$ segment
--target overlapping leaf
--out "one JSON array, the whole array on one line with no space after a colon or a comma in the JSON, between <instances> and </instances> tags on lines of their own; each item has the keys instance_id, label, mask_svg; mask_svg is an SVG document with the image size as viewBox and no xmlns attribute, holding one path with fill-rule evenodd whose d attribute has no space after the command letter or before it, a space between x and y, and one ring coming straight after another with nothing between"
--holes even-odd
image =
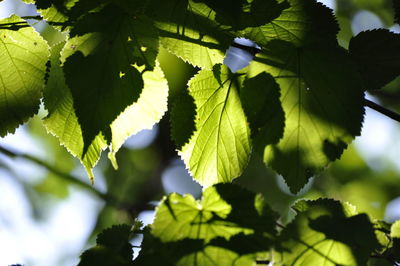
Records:
<instances>
[{"instance_id":1,"label":"overlapping leaf","mask_svg":"<svg viewBox=\"0 0 400 266\"><path fill-rule=\"evenodd\" d=\"M154 67L158 44L158 38L156 30L152 27L151 23L141 18L133 18L127 13L116 7L108 7L101 12L86 16L76 25L71 34L83 35L87 32L97 32L95 33L88 33L84 43L80 46L75 47L73 55L68 56L64 64L64 71L67 84L71 90L74 101L74 106L82 131L84 142L84 153L97 135L101 132L109 144L111 140L111 133L110 124L130 105L137 101L143 87L143 81L140 72L132 65L136 64L143 65L150 70Z\"/></svg>"},{"instance_id":2,"label":"overlapping leaf","mask_svg":"<svg viewBox=\"0 0 400 266\"><path fill-rule=\"evenodd\" d=\"M264 72L263 72L252 78L245 80L241 89L240 95L241 101L249 122L251 130L254 149L263 153L265 146L278 143L284 132L285 120L285 115L280 102L280 90L279 86L275 81L272 76Z\"/></svg>"},{"instance_id":3,"label":"overlapping leaf","mask_svg":"<svg viewBox=\"0 0 400 266\"><path fill-rule=\"evenodd\" d=\"M291 44L280 41L272 41L264 48L264 54L250 65L249 76L254 76L264 71L271 74L277 81L281 89L281 98L282 106L286 116L284 133L278 144L267 146L264 153L264 159L267 164L282 175L293 192L299 191L306 183L308 178L318 173L330 162L339 158L343 150L354 137L360 134L364 111L362 83L354 66L345 51L340 48L296 48Z\"/></svg>"},{"instance_id":4,"label":"overlapping leaf","mask_svg":"<svg viewBox=\"0 0 400 266\"><path fill-rule=\"evenodd\" d=\"M44 125L47 131L58 137L61 144L65 146L70 153L80 159L86 170L90 179L93 180L93 174L92 169L99 159L101 150L107 146L104 139L101 135L97 136L90 146L85 154L83 154L83 140L81 127L79 123L74 109L72 96L70 90L66 84L63 71L61 66L60 55L62 48L67 51L69 47L74 46L77 40L73 40L67 43L66 49L63 42L53 47L51 53L51 66L49 74L49 79L44 91L44 104L49 113L43 122Z\"/></svg>"},{"instance_id":5,"label":"overlapping leaf","mask_svg":"<svg viewBox=\"0 0 400 266\"><path fill-rule=\"evenodd\" d=\"M58 137L60 141L72 154L80 159L85 167L91 180L93 177L92 169L100 157L100 152L108 146L102 134L98 134L85 153L81 126L76 115L74 108L72 95L69 88L65 82L64 75L61 64L74 50L79 48L84 52L91 49L90 42L86 41L94 36L88 35L81 37L77 37L69 40L62 51L62 57L60 62L59 55L62 44L53 48L49 81L46 87L44 97L45 106L50 113L44 122L47 130ZM144 81L144 87L138 101L129 106L114 120L110 126L112 135L110 147L110 158L116 166L115 154L121 146L127 137L138 132L143 129L150 128L162 117L167 107L168 85L157 63L153 71L144 71L142 76ZM139 71L143 71L143 67L134 67Z\"/></svg>"},{"instance_id":6,"label":"overlapping leaf","mask_svg":"<svg viewBox=\"0 0 400 266\"><path fill-rule=\"evenodd\" d=\"M234 77L230 77L226 66L217 65L213 71L205 70L200 71L189 83L189 93L194 99L196 107L196 129L189 142L182 147L180 154L189 170L195 179L204 186L209 186L216 183L223 182L228 182L241 174L247 163L250 152L250 132L247 123L246 118L239 99L238 90Z\"/></svg>"},{"instance_id":7,"label":"overlapping leaf","mask_svg":"<svg viewBox=\"0 0 400 266\"><path fill-rule=\"evenodd\" d=\"M225 265L253 265L258 256L265 256L265 251L272 246L275 235L275 215L265 204L261 197L238 187L226 184L219 184L205 190L201 200L197 201L190 195L181 196L175 193L165 197L157 209L155 220L151 227L151 235L145 236L144 243L152 242L148 249L144 249L139 256L140 265L148 265L169 261L174 261L173 265L208 265L212 264ZM157 252L158 256L154 256Z\"/></svg>"},{"instance_id":8,"label":"overlapping leaf","mask_svg":"<svg viewBox=\"0 0 400 266\"><path fill-rule=\"evenodd\" d=\"M47 61L49 56L49 48L45 40L31 27L23 20L14 15L9 18L0 20L0 23L4 25L0 30L0 60L1 64L0 73L0 136L4 136L8 133L13 133L18 126L25 122L38 111L43 88ZM13 26L18 25L22 27L17 30Z\"/></svg>"},{"instance_id":9,"label":"overlapping leaf","mask_svg":"<svg viewBox=\"0 0 400 266\"><path fill-rule=\"evenodd\" d=\"M161 69L157 63L153 70L154 71L144 71L142 75L144 82L144 88L137 102L126 108L122 114L117 117L115 121L111 124L112 138L109 157L116 163L115 155L126 139L130 136L135 134L144 129L151 129L162 117L167 110L168 90L168 84Z\"/></svg>"},{"instance_id":10,"label":"overlapping leaf","mask_svg":"<svg viewBox=\"0 0 400 266\"><path fill-rule=\"evenodd\" d=\"M148 8L148 15L158 21L157 26L160 30L161 42L165 48L179 57L193 65L208 69L211 69L214 64L222 63L224 55L221 51L221 47L227 48L233 38L217 29L217 24L207 17L211 14L211 10L203 3L197 3L187 0L175 0L171 1L153 0Z\"/></svg>"},{"instance_id":11,"label":"overlapping leaf","mask_svg":"<svg viewBox=\"0 0 400 266\"><path fill-rule=\"evenodd\" d=\"M337 43L336 38L339 28L331 10L320 3L318 3L314 0L289 0L287 1L290 5L290 8L284 9L279 17L275 19L271 22L261 26L245 29L243 32L248 38L260 45L264 45L274 39L284 40L292 43L297 46L301 46L320 41L327 43Z\"/></svg>"},{"instance_id":12,"label":"overlapping leaf","mask_svg":"<svg viewBox=\"0 0 400 266\"><path fill-rule=\"evenodd\" d=\"M379 244L376 238L373 225L365 214L357 214L353 208L347 204L332 200L320 199L321 200L307 202L303 200L294 206L298 213L295 219L282 231L281 235L282 247L287 250L276 255L274 259L277 265L367 265L367 261L371 253L374 249L378 248Z\"/></svg>"},{"instance_id":13,"label":"overlapping leaf","mask_svg":"<svg viewBox=\"0 0 400 266\"><path fill-rule=\"evenodd\" d=\"M361 32L356 36L351 39L349 46L349 51L352 57L355 61L360 72L365 82L365 89L372 90L381 88L395 78L400 75L400 35L389 31L385 29L377 29L377 30Z\"/></svg>"},{"instance_id":14,"label":"overlapping leaf","mask_svg":"<svg viewBox=\"0 0 400 266\"><path fill-rule=\"evenodd\" d=\"M120 266L125 266L132 265L132 247L129 241L130 239L131 227L127 225L119 225L105 230L97 236L96 246L84 252L81 256L81 260L78 266L90 266L94 265L105 266L109 265Z\"/></svg>"}]
</instances>

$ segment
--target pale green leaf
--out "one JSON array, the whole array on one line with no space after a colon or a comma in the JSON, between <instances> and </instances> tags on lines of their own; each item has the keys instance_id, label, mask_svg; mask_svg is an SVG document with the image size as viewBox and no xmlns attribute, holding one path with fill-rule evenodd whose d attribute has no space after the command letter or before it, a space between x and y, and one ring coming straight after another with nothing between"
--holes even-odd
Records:
<instances>
[{"instance_id":1,"label":"pale green leaf","mask_svg":"<svg viewBox=\"0 0 400 266\"><path fill-rule=\"evenodd\" d=\"M310 49L300 48L283 41L271 41L265 48L264 53L250 65L249 70L250 76L254 76L264 71L271 74L275 78L281 89L281 101L285 116L285 127L283 136L277 144L265 146L264 159L266 164L282 175L292 191L297 192L305 185L310 177L317 174L323 170L329 162L340 158L343 151L354 138L360 134L364 111L362 82L357 71L345 51L339 47L327 49L322 47Z\"/></svg>"},{"instance_id":2,"label":"pale green leaf","mask_svg":"<svg viewBox=\"0 0 400 266\"><path fill-rule=\"evenodd\" d=\"M148 19L141 17L133 17L116 6L108 6L99 12L85 16L74 28L70 34L74 36L79 35L86 39L75 47L72 54L66 58L63 68L65 74L66 82L70 89L74 102L74 108L82 129L84 144L84 153L94 138L101 133L110 145L112 138L110 125L126 108L137 101L143 89L143 77L135 65L145 65L147 70L153 70L158 47L158 37L157 32Z\"/></svg>"},{"instance_id":3,"label":"pale green leaf","mask_svg":"<svg viewBox=\"0 0 400 266\"><path fill-rule=\"evenodd\" d=\"M193 177L202 185L206 187L221 182L229 182L240 175L247 164L250 152L250 132L243 109L241 105L236 85L235 78L229 76L229 71L226 66L218 65L213 71L205 70L200 71L189 83L189 93L194 99L196 107L196 129L193 135L187 144L182 147L180 154Z\"/></svg>"},{"instance_id":4,"label":"pale green leaf","mask_svg":"<svg viewBox=\"0 0 400 266\"><path fill-rule=\"evenodd\" d=\"M391 237L394 238L399 238L400 240L400 220L396 221L396 222L392 224L391 229Z\"/></svg>"},{"instance_id":5,"label":"pale green leaf","mask_svg":"<svg viewBox=\"0 0 400 266\"><path fill-rule=\"evenodd\" d=\"M89 147L87 153L83 154L84 147L81 127L78 121L73 105L73 99L70 90L66 84L61 64L73 51L79 47L84 52L91 49L90 42L86 42L90 35L70 39L63 47L63 43L56 46L52 49L51 67L49 75L49 80L45 90L44 97L45 106L49 113L44 122L45 127L49 132L58 137L61 144L64 145L71 154L79 158L84 166L91 180L93 179L92 169L100 158L100 154L107 146L106 142L101 134L98 135ZM144 129L151 128L155 123L159 121L167 108L168 86L161 70L157 64L153 71L145 71L143 74L144 84L144 88L138 101L127 107L117 118L111 125L112 139L110 146L110 158L115 166L116 165L115 154L121 146L127 137ZM60 52L62 48L61 57L60 62ZM144 70L138 67L138 71Z\"/></svg>"},{"instance_id":6,"label":"pale green leaf","mask_svg":"<svg viewBox=\"0 0 400 266\"><path fill-rule=\"evenodd\" d=\"M18 30L9 29L3 28L0 29L0 102L0 136L4 136L8 133L13 133L17 127L25 122L38 111L43 88L46 69L46 65L49 55L49 48L45 40L31 27L23 20L14 14L9 18L0 20L0 24L18 24L22 27Z\"/></svg>"},{"instance_id":7,"label":"pale green leaf","mask_svg":"<svg viewBox=\"0 0 400 266\"><path fill-rule=\"evenodd\" d=\"M127 107L116 119L111 125L112 139L109 156L115 161L115 154L129 136L133 135L144 129L151 129L155 123L159 122L159 121L167 110L168 90L168 84L161 69L157 63L153 71L145 71L142 75L144 82L144 87L140 96L137 102Z\"/></svg>"}]
</instances>

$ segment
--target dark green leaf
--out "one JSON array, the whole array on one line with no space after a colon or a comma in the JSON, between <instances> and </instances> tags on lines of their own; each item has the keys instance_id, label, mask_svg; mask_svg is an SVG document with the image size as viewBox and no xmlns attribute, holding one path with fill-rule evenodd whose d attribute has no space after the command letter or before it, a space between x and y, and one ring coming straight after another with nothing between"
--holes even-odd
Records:
<instances>
[{"instance_id":1,"label":"dark green leaf","mask_svg":"<svg viewBox=\"0 0 400 266\"><path fill-rule=\"evenodd\" d=\"M196 107L193 98L189 95L187 90L184 90L184 92L177 96L173 104L171 114L171 136L175 143L178 150L182 148L182 146L188 142L193 133L195 129L195 123Z\"/></svg>"},{"instance_id":2,"label":"dark green leaf","mask_svg":"<svg viewBox=\"0 0 400 266\"><path fill-rule=\"evenodd\" d=\"M361 32L356 36L351 39L349 46L349 50L352 57L355 61L360 72L361 73L365 83L365 89L368 90L380 89L395 78L400 75L400 34L397 34L385 29L377 29L377 30Z\"/></svg>"},{"instance_id":3,"label":"dark green leaf","mask_svg":"<svg viewBox=\"0 0 400 266\"><path fill-rule=\"evenodd\" d=\"M148 9L148 16L154 18L157 22L157 26L160 30L161 42L166 49L179 57L193 65L208 69L212 69L213 65L223 62L224 55L224 51L232 41L232 37L223 32L218 29L218 24L214 22L211 16L211 10L204 4L186 0L173 0L169 1L159 0L151 0Z\"/></svg>"},{"instance_id":4,"label":"dark green leaf","mask_svg":"<svg viewBox=\"0 0 400 266\"><path fill-rule=\"evenodd\" d=\"M362 82L355 67L346 52L340 48L315 47L311 48L297 48L293 45L283 41L271 41L257 59L250 65L249 70L250 78L266 71L275 78L281 89L281 103L286 116L284 135L276 145L267 146L264 155L265 162L276 171L282 175L292 191L297 192L305 185L310 177L322 171L330 161L336 160L351 141L360 134L364 111Z\"/></svg>"},{"instance_id":5,"label":"dark green leaf","mask_svg":"<svg viewBox=\"0 0 400 266\"><path fill-rule=\"evenodd\" d=\"M36 113L39 109L40 100L45 81L46 63L49 57L49 48L45 40L31 27L23 20L14 15L9 18L1 19L0 23L5 24L19 24L24 27L14 30L12 28L6 29L0 29L0 132L0 136L4 136L8 133L13 133L17 127L25 122Z\"/></svg>"},{"instance_id":6,"label":"dark green leaf","mask_svg":"<svg viewBox=\"0 0 400 266\"><path fill-rule=\"evenodd\" d=\"M289 4L285 1L278 3L274 0L255 0L250 3L244 0L224 0L220 1L206 0L194 0L194 2L203 2L216 12L216 21L222 24L232 26L236 30L243 29L247 27L251 27L260 26L265 24L276 18L281 14L282 10L288 8Z\"/></svg>"},{"instance_id":7,"label":"dark green leaf","mask_svg":"<svg viewBox=\"0 0 400 266\"><path fill-rule=\"evenodd\" d=\"M154 68L158 44L157 33L151 24L140 18L134 18L117 8L110 7L101 12L86 16L82 20L74 30L72 34L82 34L93 31L101 31L90 35L81 46L88 48L82 55L82 47L74 47L80 51L69 56L64 64L64 71L66 75L66 81L71 90L74 101L74 106L82 131L84 142L84 154L95 137L101 132L109 144L111 140L110 125L125 108L137 101L143 87L143 81L138 69L133 66L145 64L146 68L150 70Z\"/></svg>"},{"instance_id":8,"label":"dark green leaf","mask_svg":"<svg viewBox=\"0 0 400 266\"><path fill-rule=\"evenodd\" d=\"M280 100L280 90L279 86L275 81L272 76L264 72L263 72L254 77L246 80L245 80L242 88L240 92L241 101L245 112L249 122L253 141L253 145L255 149L262 153L266 145L278 143L284 132L285 116Z\"/></svg>"},{"instance_id":9,"label":"dark green leaf","mask_svg":"<svg viewBox=\"0 0 400 266\"><path fill-rule=\"evenodd\" d=\"M132 247L129 242L130 238L131 231L131 227L127 225L119 225L105 230L97 236L97 245L94 247L84 252L81 256L81 260L78 266L91 266L95 265L104 266L125 266L132 265L132 261L133 257Z\"/></svg>"},{"instance_id":10,"label":"dark green leaf","mask_svg":"<svg viewBox=\"0 0 400 266\"><path fill-rule=\"evenodd\" d=\"M373 225L365 214L357 214L354 207L347 204L332 200L321 199L314 201L302 201L295 206L298 212L296 218L281 232L282 247L287 249L274 258L278 265L366 265L368 259L372 251L380 246L376 238Z\"/></svg>"},{"instance_id":11,"label":"dark green leaf","mask_svg":"<svg viewBox=\"0 0 400 266\"><path fill-rule=\"evenodd\" d=\"M91 48L89 39L94 37L89 34L82 37L74 38L69 40L62 51L62 57L60 62L60 51L63 46L62 44L55 46L52 50L51 66L49 80L45 89L44 98L45 106L49 113L44 122L47 130L58 137L61 144L65 146L71 154L79 158L85 167L90 179L93 181L93 176L92 169L100 157L101 150L105 149L107 145L102 134L97 135L95 139L89 147L87 153L83 154L84 147L81 126L79 123L73 107L73 99L69 87L65 84L64 74L60 64L72 53L78 48L85 53L89 52ZM128 137L142 130L151 128L154 124L160 120L167 108L168 86L160 68L157 64L153 71L144 71L142 75L144 82L144 87L138 101L127 107L111 125L112 141L110 147L109 157L116 167L115 154ZM139 71L143 71L145 67L134 67Z\"/></svg>"},{"instance_id":12,"label":"dark green leaf","mask_svg":"<svg viewBox=\"0 0 400 266\"><path fill-rule=\"evenodd\" d=\"M259 45L263 46L273 39L277 39L290 42L298 46L302 46L313 43L320 45L320 42L332 44L337 44L336 35L339 31L339 27L331 10L315 0L289 0L290 8L284 9L279 17L275 19L271 22L261 26L252 28L245 29L243 32L247 38L251 39Z\"/></svg>"},{"instance_id":13,"label":"dark green leaf","mask_svg":"<svg viewBox=\"0 0 400 266\"><path fill-rule=\"evenodd\" d=\"M49 112L43 123L48 132L58 137L61 144L74 156L80 159L86 170L90 179L93 181L93 174L92 169L99 159L101 150L105 148L106 144L102 136L97 136L88 149L87 153L83 156L83 140L81 128L75 113L72 96L69 87L66 85L63 70L61 66L60 52L64 48L64 51L68 50L68 46L73 45L70 42L64 47L64 42L52 47L51 52L49 78L44 91L43 99L45 107Z\"/></svg>"}]
</instances>

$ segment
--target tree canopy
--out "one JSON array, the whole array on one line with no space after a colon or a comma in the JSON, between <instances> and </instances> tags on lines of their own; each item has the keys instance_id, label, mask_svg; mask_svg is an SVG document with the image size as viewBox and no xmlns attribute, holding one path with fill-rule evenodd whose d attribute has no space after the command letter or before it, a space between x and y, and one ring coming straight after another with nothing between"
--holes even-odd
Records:
<instances>
[{"instance_id":1,"label":"tree canopy","mask_svg":"<svg viewBox=\"0 0 400 266\"><path fill-rule=\"evenodd\" d=\"M271 206L262 195L245 188L236 179L250 178L252 169L273 170L269 175L279 174L293 194L299 193L309 182L310 178L323 179L327 166L339 159L355 138L361 134L366 106L400 122L400 115L364 97L366 93L375 93L385 101L383 88L398 81L400 74L400 34L386 29L366 30L346 39L342 38L344 25L338 25L342 10L334 11L315 0L147 0L71 1L24 0L37 6L39 15L32 17L11 16L0 21L0 137L10 134L36 114L42 102L47 115L41 122L47 132L57 137L60 144L83 165L91 182L97 182L93 170L105 150L115 170L128 159L118 153L128 137L159 123L166 123L171 135L159 145L170 145L173 139L174 148L168 147L162 152L176 150L192 177L203 189L201 199L175 193L164 196L156 207L154 223L145 227L137 220L129 225L116 225L99 233L95 246L82 253L79 265L266 265L391 265L400 263L400 224L384 222L342 200L317 197L313 200L300 199L291 205L291 219ZM245 37L260 47L250 64L234 73L224 63L225 53L237 37ZM174 91L171 76L180 75L173 65L168 70L160 57L161 51L171 53L191 66L191 74L182 90ZM97 193L106 201L121 203L131 200L133 211L141 210L127 192L123 194L123 181L113 180L122 184L109 194ZM47 40L28 23L29 19L46 22L58 33L56 42ZM391 24L399 23L400 6L397 0L391 3ZM139 254L133 254L131 240L139 235L143 236ZM153 194L148 186L143 205L152 200ZM19 155L2 147L2 152L14 157ZM160 160L151 155L144 155L143 160ZM263 186L262 182L255 181L255 186ZM144 175L151 174L145 169L141 169ZM138 179L131 182L146 183Z\"/></svg>"}]
</instances>

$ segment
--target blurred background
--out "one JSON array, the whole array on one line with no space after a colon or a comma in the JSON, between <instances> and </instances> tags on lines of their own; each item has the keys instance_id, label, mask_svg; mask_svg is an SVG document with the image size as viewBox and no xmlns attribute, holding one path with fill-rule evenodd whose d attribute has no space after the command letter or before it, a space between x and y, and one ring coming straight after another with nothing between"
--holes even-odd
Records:
<instances>
[{"instance_id":1,"label":"blurred background","mask_svg":"<svg viewBox=\"0 0 400 266\"><path fill-rule=\"evenodd\" d=\"M191 179L176 152L170 137L169 113L167 113L159 124L130 138L117 155L120 168L116 172L104 154L95 169L95 185L91 186L82 166L58 142L56 138L46 133L40 121L47 115L43 107L39 114L13 134L0 139L0 265L22 264L32 266L70 266L78 264L81 252L94 244L96 234L111 225L125 223L131 224L137 216L146 223L152 223L154 207L164 194L173 192L194 194L198 198L202 188ZM268 203L283 216L284 221L290 219L289 206L298 198L328 197L348 201L356 206L360 212L366 212L376 219L383 219L390 222L400 218L400 125L396 122L367 108L362 134L345 152L341 160L334 163L319 177L314 179L297 195L291 194L281 177L277 176L263 165L262 160L257 154L253 154L248 167L243 176L234 181L254 191L263 193ZM339 36L340 45L347 48L350 38L361 31L376 28L387 28L395 32L400 32L400 25L393 25L392 0L338 0L321 2L335 10L341 29ZM164 50L160 51L159 60L168 80L170 88L170 106L185 87L187 80L197 71ZM387 107L400 112L400 77L381 90L371 93L367 97ZM37 14L34 5L29 5L17 0L5 0L0 2L0 19L14 14L29 16ZM44 22L31 21L35 27L52 45L64 37Z\"/></svg>"}]
</instances>

